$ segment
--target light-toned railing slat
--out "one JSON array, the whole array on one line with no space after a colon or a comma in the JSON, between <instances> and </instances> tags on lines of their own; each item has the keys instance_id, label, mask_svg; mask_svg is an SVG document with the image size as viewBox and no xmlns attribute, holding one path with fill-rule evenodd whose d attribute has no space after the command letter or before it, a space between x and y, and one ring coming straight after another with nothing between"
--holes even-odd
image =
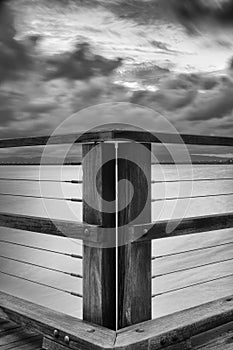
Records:
<instances>
[{"instance_id":1,"label":"light-toned railing slat","mask_svg":"<svg viewBox=\"0 0 233 350\"><path fill-rule=\"evenodd\" d=\"M192 274L192 270L202 266L219 263L229 259L233 260L233 240L232 242L221 246L194 251L193 252L187 251L186 253L163 257L164 258L158 258L152 261L152 278L175 273L181 271L190 271Z\"/></svg>"},{"instance_id":2,"label":"light-toned railing slat","mask_svg":"<svg viewBox=\"0 0 233 350\"><path fill-rule=\"evenodd\" d=\"M9 275L0 274L0 282L1 284L0 293L6 293L17 298L34 303L39 306L42 306L46 308L72 316L76 317L81 320L82 318L82 298L77 297L59 290L48 287L38 284L30 282L24 279L20 279ZM1 316L1 307L0 309L0 318Z\"/></svg>"},{"instance_id":3,"label":"light-toned railing slat","mask_svg":"<svg viewBox=\"0 0 233 350\"><path fill-rule=\"evenodd\" d=\"M191 259L193 254L200 253L201 255L202 250L209 250L215 248L224 249L225 245L231 244L233 245L232 229L230 227L229 229L213 231L190 235L184 236L166 238L166 240L162 239L158 241L157 239L152 242L152 248L153 260L167 257L172 259L174 257L181 255L181 258L190 255Z\"/></svg>"},{"instance_id":4,"label":"light-toned railing slat","mask_svg":"<svg viewBox=\"0 0 233 350\"><path fill-rule=\"evenodd\" d=\"M185 310L202 305L206 304L206 303L218 300L220 298L224 298L232 294L233 276L213 281L206 284L199 285L189 288L181 290L168 294L164 294L152 299L152 319L156 319L158 320L162 317L166 316L168 317L173 314ZM192 297L189 297L191 293Z\"/></svg>"},{"instance_id":5,"label":"light-toned railing slat","mask_svg":"<svg viewBox=\"0 0 233 350\"><path fill-rule=\"evenodd\" d=\"M50 269L56 271L61 272L67 274L75 274L82 275L82 259L78 259L72 258L68 256L60 255L52 252L42 251L26 247L8 243L1 241L1 234L0 237L0 258L11 259L27 264L36 265L41 268L42 273L46 268L49 272ZM41 241L43 238L41 236Z\"/></svg>"},{"instance_id":6,"label":"light-toned railing slat","mask_svg":"<svg viewBox=\"0 0 233 350\"><path fill-rule=\"evenodd\" d=\"M70 239L66 237L62 237L49 235L42 235L39 233L34 232L15 229L16 228L1 227L0 232L1 232L0 239L0 243L4 242L20 247L20 246L28 248L30 251L34 249L39 252L45 252L63 256L78 258L78 259L82 258L82 240Z\"/></svg>"},{"instance_id":7,"label":"light-toned railing slat","mask_svg":"<svg viewBox=\"0 0 233 350\"><path fill-rule=\"evenodd\" d=\"M228 276L230 277L223 278L206 283L198 285L172 292L168 294L163 294L152 299L152 319L158 319L161 317L168 316L176 312L180 312L212 301L231 295L232 291L233 281L233 276Z\"/></svg>"},{"instance_id":8,"label":"light-toned railing slat","mask_svg":"<svg viewBox=\"0 0 233 350\"><path fill-rule=\"evenodd\" d=\"M228 275L232 274L233 278L233 259L212 265L193 268L192 270L181 271L173 274L163 275L163 276L152 279L152 295L165 294L181 289L190 287L190 291L192 291L192 286L207 282L208 281L215 280ZM175 261L174 264L175 267Z\"/></svg>"},{"instance_id":9,"label":"light-toned railing slat","mask_svg":"<svg viewBox=\"0 0 233 350\"><path fill-rule=\"evenodd\" d=\"M10 213L18 215L25 215L39 217L48 218L52 220L57 219L73 221L78 222L82 222L82 204L81 202L61 200L53 199L49 198L49 199L31 197L27 197L4 195L6 196L0 196L0 212L6 213Z\"/></svg>"},{"instance_id":10,"label":"light-toned railing slat","mask_svg":"<svg viewBox=\"0 0 233 350\"><path fill-rule=\"evenodd\" d=\"M7 259L0 257L0 273L18 276L16 278L16 284L19 279L23 279L28 280L28 282L36 283L53 288L69 293L71 292L75 292L82 295L82 278L73 277L69 275L66 275L56 271L48 270L39 266L35 266L27 264L23 262L16 261Z\"/></svg>"},{"instance_id":11,"label":"light-toned railing slat","mask_svg":"<svg viewBox=\"0 0 233 350\"><path fill-rule=\"evenodd\" d=\"M80 184L63 183L55 182L47 182L39 183L41 182L18 181L0 180L0 194L6 194L28 196L44 197L48 197L60 199L70 198L82 199L82 185Z\"/></svg>"},{"instance_id":12,"label":"light-toned railing slat","mask_svg":"<svg viewBox=\"0 0 233 350\"><path fill-rule=\"evenodd\" d=\"M19 166L21 165L10 165L4 166L4 165L0 167L0 178L15 180L19 181L20 180L27 181L25 180L34 181L53 181L57 182L64 181L82 181L82 166L72 166L68 165L66 166L62 166L62 172L58 170L58 166L48 166L50 165L43 166L43 171L39 165Z\"/></svg>"}]
</instances>

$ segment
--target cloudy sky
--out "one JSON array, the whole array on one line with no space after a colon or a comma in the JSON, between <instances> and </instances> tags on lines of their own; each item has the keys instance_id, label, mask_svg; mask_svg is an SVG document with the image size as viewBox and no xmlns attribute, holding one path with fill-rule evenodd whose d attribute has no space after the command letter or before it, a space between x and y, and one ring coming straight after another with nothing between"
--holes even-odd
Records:
<instances>
[{"instance_id":1,"label":"cloudy sky","mask_svg":"<svg viewBox=\"0 0 233 350\"><path fill-rule=\"evenodd\" d=\"M231 67L233 48L233 29L232 25L233 11L232 1L228 0L203 1L198 0L53 0L7 0L0 3L0 138L50 134L65 120L71 115L85 108L98 104L109 102L121 102L134 103L153 109L163 115L179 132L200 134L232 136L233 132L233 71ZM105 122L119 122L114 115ZM70 132L78 131L79 125L75 131L72 125ZM88 118L83 118L83 128ZM124 108L124 113L128 114L128 110ZM144 118L138 115L134 118Z\"/></svg>"}]
</instances>

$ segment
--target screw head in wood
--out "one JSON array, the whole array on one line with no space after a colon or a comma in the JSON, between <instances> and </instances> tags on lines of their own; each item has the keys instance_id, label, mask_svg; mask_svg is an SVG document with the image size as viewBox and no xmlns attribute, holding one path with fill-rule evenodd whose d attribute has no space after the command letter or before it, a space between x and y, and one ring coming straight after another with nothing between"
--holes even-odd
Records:
<instances>
[{"instance_id":1,"label":"screw head in wood","mask_svg":"<svg viewBox=\"0 0 233 350\"><path fill-rule=\"evenodd\" d=\"M95 331L95 329L88 329L87 332L90 333L94 333Z\"/></svg>"},{"instance_id":2,"label":"screw head in wood","mask_svg":"<svg viewBox=\"0 0 233 350\"><path fill-rule=\"evenodd\" d=\"M225 300L228 302L229 302L233 301L233 298L230 298L230 297Z\"/></svg>"},{"instance_id":3,"label":"screw head in wood","mask_svg":"<svg viewBox=\"0 0 233 350\"><path fill-rule=\"evenodd\" d=\"M135 331L138 333L143 333L144 331L144 329L140 328Z\"/></svg>"},{"instance_id":4,"label":"screw head in wood","mask_svg":"<svg viewBox=\"0 0 233 350\"><path fill-rule=\"evenodd\" d=\"M59 332L56 328L53 333L54 337L57 338L58 338L59 334Z\"/></svg>"},{"instance_id":5,"label":"screw head in wood","mask_svg":"<svg viewBox=\"0 0 233 350\"><path fill-rule=\"evenodd\" d=\"M84 234L87 235L89 234L89 230L87 228L84 230Z\"/></svg>"},{"instance_id":6,"label":"screw head in wood","mask_svg":"<svg viewBox=\"0 0 233 350\"><path fill-rule=\"evenodd\" d=\"M64 338L64 342L67 344L69 344L70 340L69 336L66 335Z\"/></svg>"}]
</instances>

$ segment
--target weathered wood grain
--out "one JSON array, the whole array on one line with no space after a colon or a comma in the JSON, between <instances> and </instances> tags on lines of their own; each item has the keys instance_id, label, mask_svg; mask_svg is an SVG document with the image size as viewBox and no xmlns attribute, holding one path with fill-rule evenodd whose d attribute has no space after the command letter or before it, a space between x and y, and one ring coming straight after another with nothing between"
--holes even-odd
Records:
<instances>
[{"instance_id":1,"label":"weathered wood grain","mask_svg":"<svg viewBox=\"0 0 233 350\"><path fill-rule=\"evenodd\" d=\"M128 226L133 222L138 224L152 221L151 220L151 148L149 144L145 145L132 143L120 143L118 147L118 179L119 183L118 194L118 206L125 209L119 210L118 219L118 232L119 236L118 259L118 325L119 329L134 324L151 319L151 242L132 242L128 230Z\"/></svg>"},{"instance_id":2,"label":"weathered wood grain","mask_svg":"<svg viewBox=\"0 0 233 350\"><path fill-rule=\"evenodd\" d=\"M192 349L195 350L208 349L212 349L212 346L215 350L219 350L227 348L230 344L231 348L233 344L233 322L229 322L221 326L202 333L192 337L191 339Z\"/></svg>"},{"instance_id":3,"label":"weathered wood grain","mask_svg":"<svg viewBox=\"0 0 233 350\"><path fill-rule=\"evenodd\" d=\"M110 227L109 234L114 234L115 220L114 206L115 194L115 150L113 144L100 144L96 145L83 145L83 221L89 224L103 226L106 235L106 229ZM91 245L84 240L83 251L83 319L98 324L105 326L111 329L115 329L116 323L116 250L114 246L107 248L103 248ZM113 213L106 213L106 205L104 201L113 201ZM108 158L114 160L109 162L104 165ZM99 196L97 195L96 186L98 187ZM113 244L115 239L113 236ZM106 237L103 237L104 242Z\"/></svg>"},{"instance_id":4,"label":"weathered wood grain","mask_svg":"<svg viewBox=\"0 0 233 350\"><path fill-rule=\"evenodd\" d=\"M6 333L4 332L11 331L13 329L15 329L19 327L19 325L13 324L6 321L5 323L1 324L0 329L0 335L1 337L1 333Z\"/></svg>"},{"instance_id":5,"label":"weathered wood grain","mask_svg":"<svg viewBox=\"0 0 233 350\"><path fill-rule=\"evenodd\" d=\"M10 350L8 349L15 350L13 349L22 350L32 350L36 349L41 348L42 342L42 337L30 332L28 332L18 325L15 324L5 320L5 323L0 322L0 346L1 350Z\"/></svg>"},{"instance_id":6,"label":"weathered wood grain","mask_svg":"<svg viewBox=\"0 0 233 350\"><path fill-rule=\"evenodd\" d=\"M66 345L57 342L54 338L45 337L43 338L42 349L45 350L66 350L70 349L69 346L64 346Z\"/></svg>"},{"instance_id":7,"label":"weathered wood grain","mask_svg":"<svg viewBox=\"0 0 233 350\"><path fill-rule=\"evenodd\" d=\"M26 335L25 338L17 341L14 341L14 343L9 343L5 345L1 346L1 350L26 350L32 350L39 349L41 350L42 341L42 337L34 336L29 337L31 338L26 338Z\"/></svg>"},{"instance_id":8,"label":"weathered wood grain","mask_svg":"<svg viewBox=\"0 0 233 350\"><path fill-rule=\"evenodd\" d=\"M115 345L116 349L123 350L123 349L132 350L138 349L149 350L154 350L161 349L184 342L185 342L194 336L208 331L215 328L233 321L233 296L225 298L196 307L154 320L138 324L134 326L128 327L122 330L118 331Z\"/></svg>"},{"instance_id":9,"label":"weathered wood grain","mask_svg":"<svg viewBox=\"0 0 233 350\"><path fill-rule=\"evenodd\" d=\"M64 237L67 237L79 239L95 243L101 243L104 236L101 233L101 228L92 224L73 222L75 221L61 220L51 220L46 218L8 213L0 213L0 226L19 229L23 230ZM186 218L181 221L173 232L166 233L168 221L159 221L155 223L142 224L138 225L129 225L128 229L130 233L124 233L136 238L142 235L138 240L150 240L182 235L205 232L230 228L233 227L233 213L227 213L225 214L217 214L190 218ZM91 216L93 221L94 216Z\"/></svg>"},{"instance_id":10,"label":"weathered wood grain","mask_svg":"<svg viewBox=\"0 0 233 350\"><path fill-rule=\"evenodd\" d=\"M217 214L195 217L181 219L180 223L178 220L173 220L174 224L178 223L177 227L171 232L166 231L168 223L166 220L156 222L143 225L135 225L130 227L132 237L137 237L141 234L140 241L147 240L151 240L169 237L191 234L198 233L206 232L225 229L233 227L233 213L228 213L224 214ZM172 223L172 221L168 221L170 226Z\"/></svg>"},{"instance_id":11,"label":"weathered wood grain","mask_svg":"<svg viewBox=\"0 0 233 350\"><path fill-rule=\"evenodd\" d=\"M49 136L43 136L31 137L8 139L0 139L0 148L46 145L47 143L51 144L66 144L79 143L98 142L122 139L135 141L145 143L169 143L180 144L182 139L185 144L219 146L233 146L233 137L227 137L209 136L201 135L196 135L180 134L180 138L175 134L160 133L155 131L148 132L144 131L120 129L111 129L107 130L96 130L92 132L80 133L63 135Z\"/></svg>"},{"instance_id":12,"label":"weathered wood grain","mask_svg":"<svg viewBox=\"0 0 233 350\"><path fill-rule=\"evenodd\" d=\"M196 347L191 349L196 350L232 350L233 348L233 331L232 331L224 334L217 338L216 337L209 342L209 343L201 345L201 346L196 348Z\"/></svg>"},{"instance_id":13,"label":"weathered wood grain","mask_svg":"<svg viewBox=\"0 0 233 350\"><path fill-rule=\"evenodd\" d=\"M42 335L52 337L55 329L58 330L59 334L57 339L62 342L64 341L64 337L68 335L70 339L70 347L82 350L90 350L111 349L115 341L115 332L105 328L82 321L78 319L35 304L2 292L0 292L0 316L2 319L6 319L21 325L29 331L33 331Z\"/></svg>"},{"instance_id":14,"label":"weathered wood grain","mask_svg":"<svg viewBox=\"0 0 233 350\"><path fill-rule=\"evenodd\" d=\"M31 216L15 214L7 213L0 213L0 226L5 227L13 228L45 234L72 238L89 240L94 242L98 242L98 230L97 226L65 220L51 220L47 218Z\"/></svg>"}]
</instances>

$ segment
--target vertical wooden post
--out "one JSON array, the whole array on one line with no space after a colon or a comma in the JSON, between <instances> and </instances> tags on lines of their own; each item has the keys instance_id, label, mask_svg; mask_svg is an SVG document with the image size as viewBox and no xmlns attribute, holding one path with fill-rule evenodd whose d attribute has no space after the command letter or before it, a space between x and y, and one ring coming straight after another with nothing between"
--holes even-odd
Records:
<instances>
[{"instance_id":1,"label":"vertical wooden post","mask_svg":"<svg viewBox=\"0 0 233 350\"><path fill-rule=\"evenodd\" d=\"M151 319L151 260L152 256L151 247L151 241L138 243L134 242L118 247L118 329L124 328L124 327ZM120 143L118 148L119 168L118 176L119 180L126 179L129 181L119 182L119 207L125 206L132 194L132 189L134 192L133 198L125 210L120 211L118 220L119 226L119 233L121 233L121 226L129 224L142 224L147 222L151 222L151 144ZM125 153L132 162L124 159ZM135 161L137 165L133 165Z\"/></svg>"},{"instance_id":2,"label":"vertical wooden post","mask_svg":"<svg viewBox=\"0 0 233 350\"><path fill-rule=\"evenodd\" d=\"M115 330L116 322L116 247L110 248L92 247L84 242L83 249L83 319L87 321L101 325ZM97 145L89 144L83 145L83 221L89 224L98 225L107 228L115 228L115 214L106 213L101 196L104 200L115 201L115 149L114 144L101 143ZM105 162L107 158L114 159L98 170ZM91 156L85 161L85 155L92 150ZM98 187L99 197L95 195L96 191L95 187L96 183ZM94 208L87 203L94 203Z\"/></svg>"},{"instance_id":3,"label":"vertical wooden post","mask_svg":"<svg viewBox=\"0 0 233 350\"><path fill-rule=\"evenodd\" d=\"M99 194L105 200L114 201L116 193L115 152L115 145L110 143L101 143L97 145L83 145L83 218L84 222L108 228L113 228L119 225L118 231L120 240L126 233L126 244L111 248L92 247L84 242L83 255L83 319L115 330L150 319L151 315L151 242L130 242L127 238L127 224L143 224L151 221L151 169L150 144L142 145L138 148L134 142L118 143L118 202L119 210L117 224L115 214L105 213L103 202L97 195L95 199L94 178L97 172L97 185ZM95 171L109 158L113 158L99 171ZM85 156L91 149L93 153L86 162ZM97 210L88 205L90 198L95 205ZM118 255L118 263L116 263L116 250ZM118 279L118 285L116 285L116 275Z\"/></svg>"}]
</instances>

